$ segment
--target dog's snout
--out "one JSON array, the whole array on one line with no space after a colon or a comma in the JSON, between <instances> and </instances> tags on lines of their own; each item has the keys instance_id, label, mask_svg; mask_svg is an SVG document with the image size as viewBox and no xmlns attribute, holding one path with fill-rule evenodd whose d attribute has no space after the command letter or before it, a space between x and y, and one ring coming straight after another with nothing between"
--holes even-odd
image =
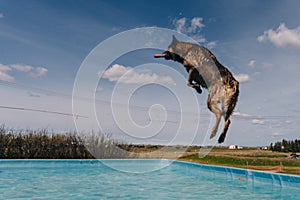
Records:
<instances>
[{"instance_id":1,"label":"dog's snout","mask_svg":"<svg viewBox=\"0 0 300 200\"><path fill-rule=\"evenodd\" d=\"M169 51L165 51L164 53L163 51L164 57L167 61L168 60L172 58L171 53Z\"/></svg>"}]
</instances>

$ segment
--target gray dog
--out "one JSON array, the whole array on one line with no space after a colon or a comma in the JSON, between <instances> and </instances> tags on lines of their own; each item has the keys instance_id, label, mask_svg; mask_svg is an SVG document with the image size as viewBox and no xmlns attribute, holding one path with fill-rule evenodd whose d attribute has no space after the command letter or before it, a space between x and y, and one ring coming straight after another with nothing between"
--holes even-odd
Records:
<instances>
[{"instance_id":1,"label":"gray dog","mask_svg":"<svg viewBox=\"0 0 300 200\"><path fill-rule=\"evenodd\" d=\"M212 138L216 135L221 118L223 116L225 121L225 125L218 141L220 143L224 142L228 128L230 124L230 117L237 103L239 92L239 83L233 76L229 70L221 64L211 52L207 48L191 43L178 41L173 35L173 39L166 52L159 54L155 54L154 57L163 57L168 60L173 60L182 64L183 64L189 74L188 78L187 85L195 89L198 93L202 93L201 87L208 89L209 93L207 101L207 105L210 111L214 113L216 117L216 121L214 126L212 129L210 138ZM221 109L219 108L219 104L221 104Z\"/></svg>"}]
</instances>

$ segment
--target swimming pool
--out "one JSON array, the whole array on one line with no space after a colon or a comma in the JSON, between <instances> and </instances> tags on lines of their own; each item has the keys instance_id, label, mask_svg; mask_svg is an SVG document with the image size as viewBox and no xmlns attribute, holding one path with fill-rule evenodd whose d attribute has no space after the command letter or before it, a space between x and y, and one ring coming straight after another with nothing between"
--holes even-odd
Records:
<instances>
[{"instance_id":1,"label":"swimming pool","mask_svg":"<svg viewBox=\"0 0 300 200\"><path fill-rule=\"evenodd\" d=\"M197 164L177 161L163 160L105 160L105 164L100 160L0 160L0 199L222 199L222 200L231 199L300 199L299 187L300 185L300 176L281 175L272 173L264 173L257 171L251 171L240 169ZM146 173L127 173L118 171L106 165L121 166L125 169L146 168L170 164L166 167Z\"/></svg>"}]
</instances>

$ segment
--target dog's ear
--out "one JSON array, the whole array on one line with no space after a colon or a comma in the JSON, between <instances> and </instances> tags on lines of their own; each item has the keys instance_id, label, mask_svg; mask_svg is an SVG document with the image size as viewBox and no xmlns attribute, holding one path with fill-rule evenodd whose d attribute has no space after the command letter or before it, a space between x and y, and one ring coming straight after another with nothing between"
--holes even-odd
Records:
<instances>
[{"instance_id":1,"label":"dog's ear","mask_svg":"<svg viewBox=\"0 0 300 200\"><path fill-rule=\"evenodd\" d=\"M172 37L172 42L175 43L179 42L175 36L174 34Z\"/></svg>"},{"instance_id":2,"label":"dog's ear","mask_svg":"<svg viewBox=\"0 0 300 200\"><path fill-rule=\"evenodd\" d=\"M170 52L174 52L174 48L175 50L178 42L179 42L175 36L173 34L172 39L172 41L168 47L168 51Z\"/></svg>"},{"instance_id":3,"label":"dog's ear","mask_svg":"<svg viewBox=\"0 0 300 200\"><path fill-rule=\"evenodd\" d=\"M172 39L172 43L175 44L179 42L175 36L173 34Z\"/></svg>"}]
</instances>

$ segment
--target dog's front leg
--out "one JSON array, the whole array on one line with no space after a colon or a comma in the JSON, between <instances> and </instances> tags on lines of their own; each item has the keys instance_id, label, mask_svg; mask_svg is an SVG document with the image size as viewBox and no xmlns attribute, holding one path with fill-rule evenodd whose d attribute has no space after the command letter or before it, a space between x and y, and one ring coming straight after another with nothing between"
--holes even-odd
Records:
<instances>
[{"instance_id":1,"label":"dog's front leg","mask_svg":"<svg viewBox=\"0 0 300 200\"><path fill-rule=\"evenodd\" d=\"M188 71L189 74L187 84L188 86L194 88L197 92L201 94L202 92L201 87L200 89L200 84L196 83L195 85L193 82L195 79L195 70L194 72L195 68L191 67Z\"/></svg>"}]
</instances>

